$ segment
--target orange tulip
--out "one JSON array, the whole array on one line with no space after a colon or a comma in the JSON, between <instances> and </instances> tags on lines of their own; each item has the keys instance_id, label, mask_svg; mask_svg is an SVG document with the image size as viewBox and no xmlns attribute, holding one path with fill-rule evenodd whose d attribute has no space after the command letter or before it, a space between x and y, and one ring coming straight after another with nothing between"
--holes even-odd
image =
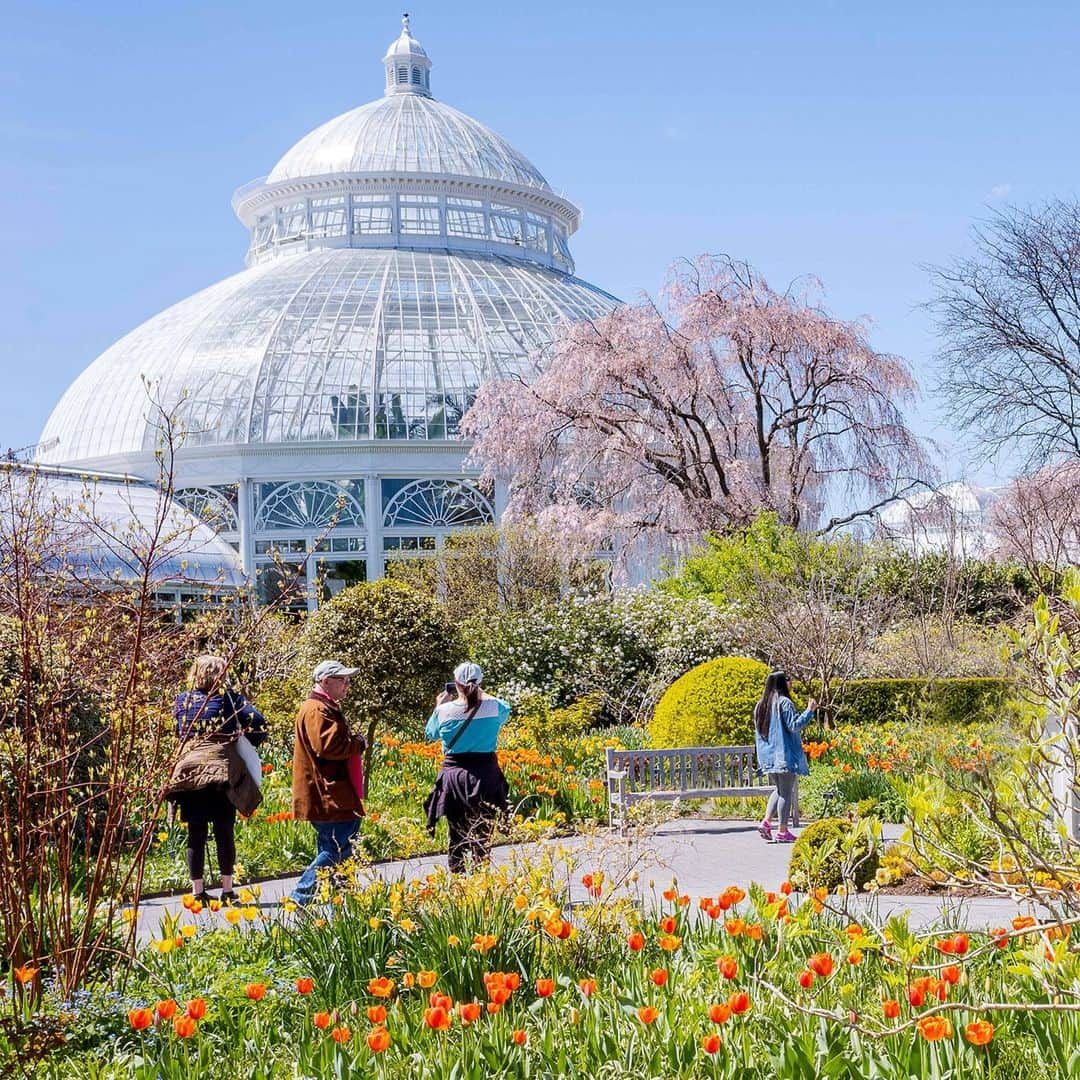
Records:
<instances>
[{"instance_id":1,"label":"orange tulip","mask_svg":"<svg viewBox=\"0 0 1080 1080\"><path fill-rule=\"evenodd\" d=\"M659 928L663 934L673 934L677 926L677 920L673 917L669 916L659 920Z\"/></svg>"},{"instance_id":2,"label":"orange tulip","mask_svg":"<svg viewBox=\"0 0 1080 1080\"><path fill-rule=\"evenodd\" d=\"M188 1001L186 1008L186 1015L195 1020L200 1020L205 1016L207 1005L206 1000L202 998L196 998Z\"/></svg>"},{"instance_id":3,"label":"orange tulip","mask_svg":"<svg viewBox=\"0 0 1080 1080\"><path fill-rule=\"evenodd\" d=\"M713 1003L709 1009L709 1017L710 1021L716 1024L722 1024L729 1020L733 1012L727 1003Z\"/></svg>"},{"instance_id":4,"label":"orange tulip","mask_svg":"<svg viewBox=\"0 0 1080 1080\"><path fill-rule=\"evenodd\" d=\"M520 1046L524 1046L527 1041L527 1032L522 1029L515 1029L512 1033L511 1037L514 1044Z\"/></svg>"},{"instance_id":5,"label":"orange tulip","mask_svg":"<svg viewBox=\"0 0 1080 1080\"><path fill-rule=\"evenodd\" d=\"M952 952L958 956L962 956L966 954L969 949L970 943L969 935L966 933L958 933L952 939Z\"/></svg>"},{"instance_id":6,"label":"orange tulip","mask_svg":"<svg viewBox=\"0 0 1080 1080\"><path fill-rule=\"evenodd\" d=\"M662 934L657 943L661 950L669 952L673 952L679 949L682 942L680 937L670 934Z\"/></svg>"},{"instance_id":7,"label":"orange tulip","mask_svg":"<svg viewBox=\"0 0 1080 1080\"><path fill-rule=\"evenodd\" d=\"M809 970L804 970L799 974L798 979L799 985L804 989L808 989L813 985L814 979L814 974Z\"/></svg>"},{"instance_id":8,"label":"orange tulip","mask_svg":"<svg viewBox=\"0 0 1080 1080\"><path fill-rule=\"evenodd\" d=\"M153 1011L149 1008L136 1008L129 1011L128 1017L130 1026L135 1030L143 1030L149 1027L153 1022Z\"/></svg>"},{"instance_id":9,"label":"orange tulip","mask_svg":"<svg viewBox=\"0 0 1080 1080\"><path fill-rule=\"evenodd\" d=\"M501 1004L495 1002L489 1001L486 1006L487 1012L491 1015L495 1015L501 1010L502 1006Z\"/></svg>"},{"instance_id":10,"label":"orange tulip","mask_svg":"<svg viewBox=\"0 0 1080 1080\"><path fill-rule=\"evenodd\" d=\"M982 1020L967 1024L965 1031L965 1037L968 1042L976 1046L987 1045L994 1037L994 1025L988 1021Z\"/></svg>"},{"instance_id":11,"label":"orange tulip","mask_svg":"<svg viewBox=\"0 0 1080 1080\"><path fill-rule=\"evenodd\" d=\"M825 979L832 974L834 967L834 962L832 956L827 953L818 953L811 956L807 963L808 968L815 974Z\"/></svg>"},{"instance_id":12,"label":"orange tulip","mask_svg":"<svg viewBox=\"0 0 1080 1080\"><path fill-rule=\"evenodd\" d=\"M855 949L848 953L847 961L849 965L856 966L862 963L864 956L861 950Z\"/></svg>"},{"instance_id":13,"label":"orange tulip","mask_svg":"<svg viewBox=\"0 0 1080 1080\"><path fill-rule=\"evenodd\" d=\"M739 991L731 995L728 1000L728 1005L732 1013L738 1015L747 1012L751 1006L749 995L744 991Z\"/></svg>"},{"instance_id":14,"label":"orange tulip","mask_svg":"<svg viewBox=\"0 0 1080 1080\"><path fill-rule=\"evenodd\" d=\"M578 980L578 986L581 993L587 998L596 992L597 984L595 979L587 978Z\"/></svg>"},{"instance_id":15,"label":"orange tulip","mask_svg":"<svg viewBox=\"0 0 1080 1080\"><path fill-rule=\"evenodd\" d=\"M863 928L857 924L850 924L846 929L846 933L849 938L853 940L864 933Z\"/></svg>"},{"instance_id":16,"label":"orange tulip","mask_svg":"<svg viewBox=\"0 0 1080 1080\"><path fill-rule=\"evenodd\" d=\"M1036 924L1036 919L1031 916L1017 916L1012 921L1012 926L1015 931L1021 931L1030 928Z\"/></svg>"},{"instance_id":17,"label":"orange tulip","mask_svg":"<svg viewBox=\"0 0 1080 1080\"><path fill-rule=\"evenodd\" d=\"M264 997L267 989L264 983L254 982L256 983L250 983L245 986L245 993L246 997L254 1001L259 1001Z\"/></svg>"},{"instance_id":18,"label":"orange tulip","mask_svg":"<svg viewBox=\"0 0 1080 1080\"><path fill-rule=\"evenodd\" d=\"M793 890L793 887L790 881L785 881L780 886L780 893L785 896L790 896Z\"/></svg>"},{"instance_id":19,"label":"orange tulip","mask_svg":"<svg viewBox=\"0 0 1080 1080\"><path fill-rule=\"evenodd\" d=\"M671 902L675 901L678 894L674 888L670 888L663 891L662 895L664 900Z\"/></svg>"},{"instance_id":20,"label":"orange tulip","mask_svg":"<svg viewBox=\"0 0 1080 1080\"><path fill-rule=\"evenodd\" d=\"M959 980L961 973L959 966L955 965L948 965L942 969L941 974L944 981L950 984L955 985Z\"/></svg>"},{"instance_id":21,"label":"orange tulip","mask_svg":"<svg viewBox=\"0 0 1080 1080\"><path fill-rule=\"evenodd\" d=\"M761 925L757 924L748 924L745 929L745 934L752 940L756 942L762 941L763 937L763 929Z\"/></svg>"},{"instance_id":22,"label":"orange tulip","mask_svg":"<svg viewBox=\"0 0 1080 1080\"><path fill-rule=\"evenodd\" d=\"M924 1016L917 1022L916 1026L920 1034L928 1041L937 1041L941 1039L951 1037L953 1032L952 1025L948 1018L941 1015Z\"/></svg>"},{"instance_id":23,"label":"orange tulip","mask_svg":"<svg viewBox=\"0 0 1080 1080\"><path fill-rule=\"evenodd\" d=\"M39 968L27 965L28 966L16 967L13 970L15 978L21 985L25 985L33 980L39 971Z\"/></svg>"},{"instance_id":24,"label":"orange tulip","mask_svg":"<svg viewBox=\"0 0 1080 1080\"><path fill-rule=\"evenodd\" d=\"M392 995L395 985L392 979L385 977L369 979L368 988L369 993L373 996L383 998L388 998Z\"/></svg>"},{"instance_id":25,"label":"orange tulip","mask_svg":"<svg viewBox=\"0 0 1080 1080\"><path fill-rule=\"evenodd\" d=\"M424 1015L424 1021L427 1026L433 1030L441 1031L449 1029L452 1021L450 1013L444 1008L440 1006L426 1008Z\"/></svg>"},{"instance_id":26,"label":"orange tulip","mask_svg":"<svg viewBox=\"0 0 1080 1080\"><path fill-rule=\"evenodd\" d=\"M386 1050L390 1043L390 1035L386 1027L376 1026L366 1035L366 1041L369 1048L373 1053L380 1053Z\"/></svg>"},{"instance_id":27,"label":"orange tulip","mask_svg":"<svg viewBox=\"0 0 1080 1080\"><path fill-rule=\"evenodd\" d=\"M351 1028L344 1026L337 1026L332 1030L331 1035L332 1039L339 1044L344 1044L350 1041L352 1036Z\"/></svg>"},{"instance_id":28,"label":"orange tulip","mask_svg":"<svg viewBox=\"0 0 1080 1080\"><path fill-rule=\"evenodd\" d=\"M447 1011L453 1010L453 999L448 995L438 992L432 992L429 996L429 1006L433 1008L441 1008Z\"/></svg>"},{"instance_id":29,"label":"orange tulip","mask_svg":"<svg viewBox=\"0 0 1080 1080\"><path fill-rule=\"evenodd\" d=\"M717 966L719 971L723 978L730 981L736 978L738 974L738 963L734 956L727 955L717 959Z\"/></svg>"},{"instance_id":30,"label":"orange tulip","mask_svg":"<svg viewBox=\"0 0 1080 1080\"><path fill-rule=\"evenodd\" d=\"M721 1047L721 1039L717 1034L713 1033L704 1037L702 1043L702 1047L705 1053L712 1055L717 1053Z\"/></svg>"},{"instance_id":31,"label":"orange tulip","mask_svg":"<svg viewBox=\"0 0 1080 1080\"><path fill-rule=\"evenodd\" d=\"M314 987L314 980L310 977L299 977L295 983L296 989L300 994L305 995L311 993Z\"/></svg>"},{"instance_id":32,"label":"orange tulip","mask_svg":"<svg viewBox=\"0 0 1080 1080\"><path fill-rule=\"evenodd\" d=\"M884 1016L888 1019L896 1019L899 1015L900 1009L899 1002L894 999L888 999L883 1002L883 1010Z\"/></svg>"},{"instance_id":33,"label":"orange tulip","mask_svg":"<svg viewBox=\"0 0 1080 1080\"><path fill-rule=\"evenodd\" d=\"M1008 931L1001 926L990 931L990 936L996 948L1001 949L1005 949L1008 945Z\"/></svg>"},{"instance_id":34,"label":"orange tulip","mask_svg":"<svg viewBox=\"0 0 1080 1080\"><path fill-rule=\"evenodd\" d=\"M658 987L662 987L667 984L669 977L669 973L666 969L658 968L651 971L649 975L650 980Z\"/></svg>"},{"instance_id":35,"label":"orange tulip","mask_svg":"<svg viewBox=\"0 0 1080 1080\"><path fill-rule=\"evenodd\" d=\"M313 1019L313 1023L317 1029L324 1030L330 1026L331 1020L331 1014L325 1011L321 1011L314 1014Z\"/></svg>"},{"instance_id":36,"label":"orange tulip","mask_svg":"<svg viewBox=\"0 0 1080 1080\"><path fill-rule=\"evenodd\" d=\"M745 924L743 920L737 918L725 921L725 930L732 936L739 936L745 930Z\"/></svg>"},{"instance_id":37,"label":"orange tulip","mask_svg":"<svg viewBox=\"0 0 1080 1080\"><path fill-rule=\"evenodd\" d=\"M629 935L627 942L628 946L631 951L640 951L644 948L645 940L643 934L639 932L634 932Z\"/></svg>"},{"instance_id":38,"label":"orange tulip","mask_svg":"<svg viewBox=\"0 0 1080 1080\"><path fill-rule=\"evenodd\" d=\"M384 1023L387 1017L387 1011L385 1005L368 1006L367 1010L367 1017L370 1022L375 1025L380 1025Z\"/></svg>"},{"instance_id":39,"label":"orange tulip","mask_svg":"<svg viewBox=\"0 0 1080 1080\"><path fill-rule=\"evenodd\" d=\"M155 1006L155 1010L159 1018L163 1020L169 1020L174 1016L177 1010L177 1004L175 1000L171 999L158 1001Z\"/></svg>"},{"instance_id":40,"label":"orange tulip","mask_svg":"<svg viewBox=\"0 0 1080 1080\"><path fill-rule=\"evenodd\" d=\"M180 1038L187 1038L193 1035L196 1030L196 1021L188 1015L178 1015L173 1021L173 1027L175 1035Z\"/></svg>"},{"instance_id":41,"label":"orange tulip","mask_svg":"<svg viewBox=\"0 0 1080 1080\"><path fill-rule=\"evenodd\" d=\"M555 987L554 981L549 978L541 978L536 980L535 988L538 997L543 998L549 997L553 994Z\"/></svg>"},{"instance_id":42,"label":"orange tulip","mask_svg":"<svg viewBox=\"0 0 1080 1080\"><path fill-rule=\"evenodd\" d=\"M643 1006L638 1008L637 1013L639 1019L643 1025L650 1025L656 1020L659 1014L657 1008L650 1006Z\"/></svg>"},{"instance_id":43,"label":"orange tulip","mask_svg":"<svg viewBox=\"0 0 1080 1080\"><path fill-rule=\"evenodd\" d=\"M459 1015L464 1023L472 1023L479 1019L481 1015L481 1005L475 1001L468 1003L461 1003L458 1007Z\"/></svg>"},{"instance_id":44,"label":"orange tulip","mask_svg":"<svg viewBox=\"0 0 1080 1080\"><path fill-rule=\"evenodd\" d=\"M417 973L417 982L422 989L430 989L436 981L437 975L436 971L422 970Z\"/></svg>"}]
</instances>

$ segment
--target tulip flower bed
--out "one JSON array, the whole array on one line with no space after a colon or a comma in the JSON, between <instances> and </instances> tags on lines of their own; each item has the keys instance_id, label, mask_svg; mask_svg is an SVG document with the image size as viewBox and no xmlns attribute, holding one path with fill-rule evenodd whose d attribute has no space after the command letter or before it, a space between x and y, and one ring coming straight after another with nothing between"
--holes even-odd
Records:
<instances>
[{"instance_id":1,"label":"tulip flower bed","mask_svg":"<svg viewBox=\"0 0 1080 1080\"><path fill-rule=\"evenodd\" d=\"M880 927L832 908L835 898L731 886L716 896L690 898L672 886L647 913L603 874L572 871L579 902L571 905L568 880L555 880L552 863L522 864L455 880L440 873L411 883L374 882L304 911L263 911L253 895L246 906L212 912L191 902L179 923L168 922L131 969L121 987L90 991L82 1002L52 1002L46 990L35 1006L21 996L39 973L14 986L25 1030L54 1032L34 1043L3 1036L36 1076L165 1079L196 1076L448 1078L543 1077L679 1078L872 1077L1021 1078L1037 1062L1040 1078L1076 1076L1080 1070L1080 963L1066 925L1041 926L1028 917L981 935L946 927L916 934L898 917Z\"/></svg>"}]
</instances>

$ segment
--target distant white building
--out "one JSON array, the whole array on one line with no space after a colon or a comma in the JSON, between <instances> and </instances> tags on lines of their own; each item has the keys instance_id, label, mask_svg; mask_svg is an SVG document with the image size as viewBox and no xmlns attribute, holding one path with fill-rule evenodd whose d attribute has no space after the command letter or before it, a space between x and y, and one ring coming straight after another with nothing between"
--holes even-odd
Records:
<instances>
[{"instance_id":1,"label":"distant white building","mask_svg":"<svg viewBox=\"0 0 1080 1080\"><path fill-rule=\"evenodd\" d=\"M996 489L977 487L966 482L960 481L945 484L933 490L925 490L892 503L878 516L881 535L917 554L932 552L951 552L961 558L982 558L992 553L994 542L989 526L988 510L998 494Z\"/></svg>"}]
</instances>

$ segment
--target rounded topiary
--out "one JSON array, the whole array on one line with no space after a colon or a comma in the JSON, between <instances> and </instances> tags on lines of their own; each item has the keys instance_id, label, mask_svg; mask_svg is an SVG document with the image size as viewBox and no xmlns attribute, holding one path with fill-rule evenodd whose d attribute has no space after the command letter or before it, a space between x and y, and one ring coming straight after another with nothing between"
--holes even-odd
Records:
<instances>
[{"instance_id":1,"label":"rounded topiary","mask_svg":"<svg viewBox=\"0 0 1080 1080\"><path fill-rule=\"evenodd\" d=\"M832 891L842 884L853 885L860 888L874 878L879 866L879 852L865 834L853 831L851 822L844 818L827 818L811 824L805 828L792 848L788 877L794 886L801 891L822 888ZM822 853L822 848L828 848L827 853Z\"/></svg>"},{"instance_id":2,"label":"rounded topiary","mask_svg":"<svg viewBox=\"0 0 1080 1080\"><path fill-rule=\"evenodd\" d=\"M744 745L753 743L752 709L761 695L769 668L759 661L738 657L724 657L705 662L685 673L670 686L656 706L649 730L651 743L654 747Z\"/></svg>"},{"instance_id":3,"label":"rounded topiary","mask_svg":"<svg viewBox=\"0 0 1080 1080\"><path fill-rule=\"evenodd\" d=\"M362 729L368 738L370 758L378 728L389 728L405 738L420 738L436 696L464 654L457 631L437 602L410 587L389 579L346 587L307 619L299 639L298 688L306 693L313 665L323 659L335 659L359 670L342 705L347 718Z\"/></svg>"}]
</instances>

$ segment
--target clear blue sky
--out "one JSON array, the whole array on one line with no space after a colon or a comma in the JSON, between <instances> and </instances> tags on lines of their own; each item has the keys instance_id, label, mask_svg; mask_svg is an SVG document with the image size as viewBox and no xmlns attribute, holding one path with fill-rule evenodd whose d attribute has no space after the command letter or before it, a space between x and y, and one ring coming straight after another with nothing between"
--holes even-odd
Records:
<instances>
[{"instance_id":1,"label":"clear blue sky","mask_svg":"<svg viewBox=\"0 0 1080 1080\"><path fill-rule=\"evenodd\" d=\"M476 117L510 140L585 211L582 229L572 243L580 275L625 298L657 289L671 260L711 250L750 259L777 285L806 272L822 278L834 313L873 318L875 346L904 355L925 376L934 340L921 305L930 289L922 266L970 249L969 227L992 206L1076 193L1080 173L1078 46L1080 6L1067 0L1027 3L915 2L893 5L847 0L762 3L505 3L427 3L409 6L414 31L432 58L434 95ZM6 391L0 398L0 447L31 444L67 384L112 341L164 307L241 268L246 237L228 206L233 188L268 171L285 150L317 124L382 93L380 56L400 27L398 3L158 2L39 0L6 8L0 38L0 203L5 209L4 256L0 262L0 344ZM948 440L948 421L927 401L919 408L919 426ZM950 471L992 480L994 467L952 456Z\"/></svg>"}]
</instances>

